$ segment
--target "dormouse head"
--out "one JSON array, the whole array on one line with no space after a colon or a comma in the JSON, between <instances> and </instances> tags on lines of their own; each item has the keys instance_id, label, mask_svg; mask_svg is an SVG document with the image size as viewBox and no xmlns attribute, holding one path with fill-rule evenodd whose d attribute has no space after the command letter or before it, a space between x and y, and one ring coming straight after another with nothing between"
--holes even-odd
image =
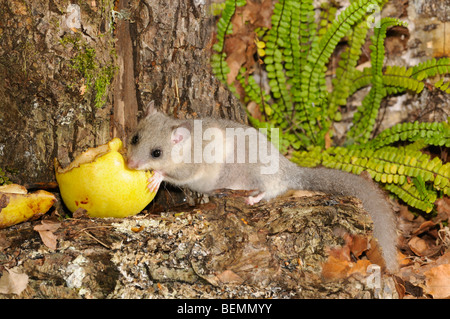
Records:
<instances>
[{"instance_id":1,"label":"dormouse head","mask_svg":"<svg viewBox=\"0 0 450 319\"><path fill-rule=\"evenodd\" d=\"M191 144L190 129L190 122L171 118L157 111L151 106L147 111L145 117L140 121L136 130L130 137L128 145L128 166L135 169L144 170L152 169L170 175L172 171L176 170L181 162L177 154L180 154L179 149Z\"/></svg>"}]
</instances>

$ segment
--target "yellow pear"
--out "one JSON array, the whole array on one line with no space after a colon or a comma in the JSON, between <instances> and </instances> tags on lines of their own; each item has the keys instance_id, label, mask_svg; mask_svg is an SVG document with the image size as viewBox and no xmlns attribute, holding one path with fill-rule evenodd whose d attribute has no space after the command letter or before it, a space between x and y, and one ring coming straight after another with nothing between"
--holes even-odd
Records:
<instances>
[{"instance_id":1,"label":"yellow pear","mask_svg":"<svg viewBox=\"0 0 450 319\"><path fill-rule=\"evenodd\" d=\"M147 186L153 176L152 172L133 170L128 168L121 153L123 145L119 138L114 138L108 143L95 148L91 148L81 154L64 169L55 158L55 168L56 178L59 185L61 196L69 211L74 212L79 208L84 208L90 217L125 217L134 215L142 211L153 199L159 187L160 181L156 182L157 186L150 191Z\"/></svg>"},{"instance_id":2,"label":"yellow pear","mask_svg":"<svg viewBox=\"0 0 450 319\"><path fill-rule=\"evenodd\" d=\"M28 193L25 187L15 184L6 185L0 186L0 228L8 227L31 219L35 219L46 213L52 206L56 200L56 198L53 194L43 190L39 190L33 193Z\"/></svg>"}]
</instances>

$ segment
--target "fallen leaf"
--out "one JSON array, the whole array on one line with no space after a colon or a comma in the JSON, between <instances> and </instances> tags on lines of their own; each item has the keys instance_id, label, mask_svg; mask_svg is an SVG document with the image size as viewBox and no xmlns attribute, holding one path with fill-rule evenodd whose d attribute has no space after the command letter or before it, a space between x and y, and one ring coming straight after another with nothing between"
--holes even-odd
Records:
<instances>
[{"instance_id":1,"label":"fallen leaf","mask_svg":"<svg viewBox=\"0 0 450 319\"><path fill-rule=\"evenodd\" d=\"M411 259L408 258L408 256L400 252L398 252L398 257L399 265L402 266L410 265L412 263Z\"/></svg>"},{"instance_id":2,"label":"fallen leaf","mask_svg":"<svg viewBox=\"0 0 450 319\"><path fill-rule=\"evenodd\" d=\"M260 107L259 106L256 102L252 101L250 101L247 105L247 109L251 116L257 119L261 120L262 116Z\"/></svg>"},{"instance_id":3,"label":"fallen leaf","mask_svg":"<svg viewBox=\"0 0 450 319\"><path fill-rule=\"evenodd\" d=\"M424 240L419 237L416 236L412 238L411 239L408 243L409 248L418 256L425 256L428 249L429 248L425 240Z\"/></svg>"},{"instance_id":4,"label":"fallen leaf","mask_svg":"<svg viewBox=\"0 0 450 319\"><path fill-rule=\"evenodd\" d=\"M368 267L372 264L369 260L365 259L366 260L359 260L355 263L353 265L349 270L347 275L351 275L355 273L358 273L362 275L366 275Z\"/></svg>"},{"instance_id":5,"label":"fallen leaf","mask_svg":"<svg viewBox=\"0 0 450 319\"><path fill-rule=\"evenodd\" d=\"M346 246L335 248L333 248L329 250L329 255L339 260L347 261L351 261L350 253L350 249L348 245L344 245Z\"/></svg>"},{"instance_id":6,"label":"fallen leaf","mask_svg":"<svg viewBox=\"0 0 450 319\"><path fill-rule=\"evenodd\" d=\"M403 299L405 297L406 291L405 283L403 279L399 277L394 276L393 279L395 283L395 287L397 292L399 296L399 299Z\"/></svg>"},{"instance_id":7,"label":"fallen leaf","mask_svg":"<svg viewBox=\"0 0 450 319\"><path fill-rule=\"evenodd\" d=\"M11 244L11 243L7 238L5 234L1 233L0 234L0 251L5 249L9 247Z\"/></svg>"},{"instance_id":8,"label":"fallen leaf","mask_svg":"<svg viewBox=\"0 0 450 319\"><path fill-rule=\"evenodd\" d=\"M363 253L369 249L368 239L366 236L358 235L353 235L355 236L351 236L352 241L348 243L350 250L355 257L360 257Z\"/></svg>"},{"instance_id":9,"label":"fallen leaf","mask_svg":"<svg viewBox=\"0 0 450 319\"><path fill-rule=\"evenodd\" d=\"M218 278L220 282L225 283L242 284L244 281L244 279L237 275L237 274L230 270L226 270L216 276Z\"/></svg>"},{"instance_id":10,"label":"fallen leaf","mask_svg":"<svg viewBox=\"0 0 450 319\"><path fill-rule=\"evenodd\" d=\"M436 265L449 264L450 264L450 252L446 252L435 261Z\"/></svg>"},{"instance_id":11,"label":"fallen leaf","mask_svg":"<svg viewBox=\"0 0 450 319\"><path fill-rule=\"evenodd\" d=\"M238 74L241 67L246 61L246 55L245 53L247 49L247 43L249 40L245 37L236 37L231 38L227 40L226 46L227 46L226 50L228 53L226 61L228 66L230 70L227 76L227 83L229 84L233 83L235 79Z\"/></svg>"},{"instance_id":12,"label":"fallen leaf","mask_svg":"<svg viewBox=\"0 0 450 319\"><path fill-rule=\"evenodd\" d=\"M380 265L383 268L385 268L385 262L383 257L382 256L378 243L373 237L370 241L370 248L366 251L366 255L369 260L374 264Z\"/></svg>"},{"instance_id":13,"label":"fallen leaf","mask_svg":"<svg viewBox=\"0 0 450 319\"><path fill-rule=\"evenodd\" d=\"M446 197L442 197L444 198L439 199L435 202L436 208L436 209L441 220L446 220L450 218L450 198Z\"/></svg>"},{"instance_id":14,"label":"fallen leaf","mask_svg":"<svg viewBox=\"0 0 450 319\"><path fill-rule=\"evenodd\" d=\"M14 294L18 295L27 287L28 281L28 276L20 271L18 267L16 267L9 269L5 267L5 271L4 271L0 280L0 293L5 294Z\"/></svg>"},{"instance_id":15,"label":"fallen leaf","mask_svg":"<svg viewBox=\"0 0 450 319\"><path fill-rule=\"evenodd\" d=\"M417 235L421 234L430 230L430 228L434 227L436 224L434 222L430 221L424 221L419 227L419 228L414 231L413 235Z\"/></svg>"},{"instance_id":16,"label":"fallen leaf","mask_svg":"<svg viewBox=\"0 0 450 319\"><path fill-rule=\"evenodd\" d=\"M441 245L436 245L431 239L427 240L416 236L412 238L411 239L408 243L409 248L418 256L423 257L430 257L435 255L442 249Z\"/></svg>"},{"instance_id":17,"label":"fallen leaf","mask_svg":"<svg viewBox=\"0 0 450 319\"><path fill-rule=\"evenodd\" d=\"M36 225L34 228L35 231L38 231L41 238L45 246L46 246L50 249L55 250L57 247L57 237L53 232L59 228L61 224L60 223L56 223L51 221L43 220L40 225Z\"/></svg>"},{"instance_id":18,"label":"fallen leaf","mask_svg":"<svg viewBox=\"0 0 450 319\"><path fill-rule=\"evenodd\" d=\"M339 259L331 255L328 258L327 262L323 265L322 270L322 276L326 279L337 279L346 278L350 269L350 262L346 260Z\"/></svg>"},{"instance_id":19,"label":"fallen leaf","mask_svg":"<svg viewBox=\"0 0 450 319\"><path fill-rule=\"evenodd\" d=\"M264 27L271 28L272 4L272 0L254 1L248 0L246 6L242 7L241 12L242 10L242 16L241 20L245 22L247 21L255 25L255 27Z\"/></svg>"},{"instance_id":20,"label":"fallen leaf","mask_svg":"<svg viewBox=\"0 0 450 319\"><path fill-rule=\"evenodd\" d=\"M86 210L83 208L79 207L79 208L75 210L73 214L73 218L78 219L88 219L89 217L88 213L87 215L87 210Z\"/></svg>"},{"instance_id":21,"label":"fallen leaf","mask_svg":"<svg viewBox=\"0 0 450 319\"><path fill-rule=\"evenodd\" d=\"M435 298L446 298L450 297L450 264L443 264L432 268L424 273L426 277L426 285L425 290Z\"/></svg>"},{"instance_id":22,"label":"fallen leaf","mask_svg":"<svg viewBox=\"0 0 450 319\"><path fill-rule=\"evenodd\" d=\"M52 232L57 230L61 225L61 223L48 220L42 220L40 225L36 225L33 229L39 232L40 231L50 231Z\"/></svg>"}]
</instances>

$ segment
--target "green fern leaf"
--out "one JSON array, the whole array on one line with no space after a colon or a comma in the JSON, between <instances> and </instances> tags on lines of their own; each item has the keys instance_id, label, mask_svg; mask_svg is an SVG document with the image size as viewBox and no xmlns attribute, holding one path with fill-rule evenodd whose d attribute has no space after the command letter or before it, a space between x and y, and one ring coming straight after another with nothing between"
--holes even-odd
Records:
<instances>
[{"instance_id":1,"label":"green fern leaf","mask_svg":"<svg viewBox=\"0 0 450 319\"><path fill-rule=\"evenodd\" d=\"M357 142L362 144L367 142L369 140L378 115L378 111L380 107L382 99L387 95L387 91L384 85L382 69L385 55L384 42L386 35L387 28L396 25L406 26L406 23L394 18L383 18L380 23L380 28L375 28L371 47L372 77L371 81L372 87L369 93L364 99L361 106L358 110L353 119L353 125L348 133L349 137Z\"/></svg>"}]
</instances>

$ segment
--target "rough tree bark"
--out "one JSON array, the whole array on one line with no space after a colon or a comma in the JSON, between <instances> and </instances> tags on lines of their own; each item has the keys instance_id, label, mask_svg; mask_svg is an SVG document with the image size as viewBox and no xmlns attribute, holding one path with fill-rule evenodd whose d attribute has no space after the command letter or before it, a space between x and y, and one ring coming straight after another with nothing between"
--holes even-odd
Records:
<instances>
[{"instance_id":1,"label":"rough tree bark","mask_svg":"<svg viewBox=\"0 0 450 319\"><path fill-rule=\"evenodd\" d=\"M110 86L106 87L103 98L107 98L104 106L100 109L94 106L94 101L97 94L94 81L96 76L114 65L113 57L111 53L113 38L110 22L112 2L104 1L105 8L100 8L92 2L79 1L81 17L77 12L76 7L69 7L70 2L53 0L31 1L1 0L0 8L0 167L7 170L12 181L23 184L44 183L54 181L52 161L55 156L66 164L85 147L104 143L110 138Z\"/></svg>"},{"instance_id":2,"label":"rough tree bark","mask_svg":"<svg viewBox=\"0 0 450 319\"><path fill-rule=\"evenodd\" d=\"M184 1L180 0L170 1L160 0L156 1L137 1L136 14L136 22L134 32L136 40L136 53L135 66L140 104L145 106L149 101L154 100L161 110L179 117L211 116L234 119L240 121L245 121L245 113L237 100L211 73L210 60L214 22L208 11L207 1Z\"/></svg>"},{"instance_id":3,"label":"rough tree bark","mask_svg":"<svg viewBox=\"0 0 450 319\"><path fill-rule=\"evenodd\" d=\"M104 143L114 136L124 139L136 124L138 107L141 111L150 100L154 100L161 110L180 116L213 115L245 121L245 112L229 91L211 75L209 63L209 49L211 45L213 26L205 4L189 1L119 1L120 14L114 14L114 1L86 1L46 0L35 1L1 0L0 8L0 168L5 169L13 182L29 185L54 181L53 158L57 157L63 164L67 164L84 149ZM104 81L109 72L115 74L115 83ZM100 90L104 90L103 103L97 104ZM70 5L79 5L80 15L71 9ZM113 27L114 20L117 28L115 34Z\"/></svg>"}]
</instances>

